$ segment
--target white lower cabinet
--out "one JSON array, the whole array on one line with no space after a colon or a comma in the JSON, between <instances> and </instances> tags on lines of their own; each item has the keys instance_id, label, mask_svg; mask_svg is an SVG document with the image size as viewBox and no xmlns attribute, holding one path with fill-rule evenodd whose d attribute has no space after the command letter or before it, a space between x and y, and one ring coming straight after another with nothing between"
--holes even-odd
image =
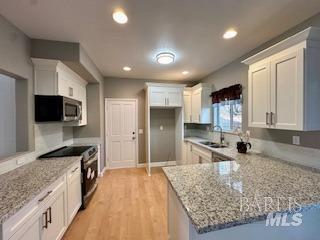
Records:
<instances>
[{"instance_id":1,"label":"white lower cabinet","mask_svg":"<svg viewBox=\"0 0 320 240\"><path fill-rule=\"evenodd\" d=\"M212 152L196 144L190 143L192 142L187 142L186 145L186 162L185 160L184 164L189 164L208 163L212 163Z\"/></svg>"},{"instance_id":2,"label":"white lower cabinet","mask_svg":"<svg viewBox=\"0 0 320 240\"><path fill-rule=\"evenodd\" d=\"M42 192L33 200L2 224L0 239L3 240L60 240L77 212L81 205L81 178L80 161L72 166L65 175L64 175Z\"/></svg>"},{"instance_id":3,"label":"white lower cabinet","mask_svg":"<svg viewBox=\"0 0 320 240\"><path fill-rule=\"evenodd\" d=\"M70 224L78 211L81 205L81 168L80 163L69 170L67 174L67 180L68 186L67 184L68 190L68 223Z\"/></svg>"},{"instance_id":4,"label":"white lower cabinet","mask_svg":"<svg viewBox=\"0 0 320 240\"><path fill-rule=\"evenodd\" d=\"M61 239L64 233L67 228L67 194L66 181L64 177L64 180L53 190L52 195L48 201L46 205L42 214L43 220L42 230L43 232L41 240L57 240Z\"/></svg>"},{"instance_id":5,"label":"white lower cabinet","mask_svg":"<svg viewBox=\"0 0 320 240\"><path fill-rule=\"evenodd\" d=\"M41 240L42 226L42 219L41 215L36 215L35 217L31 219L10 238L10 240Z\"/></svg>"}]
</instances>

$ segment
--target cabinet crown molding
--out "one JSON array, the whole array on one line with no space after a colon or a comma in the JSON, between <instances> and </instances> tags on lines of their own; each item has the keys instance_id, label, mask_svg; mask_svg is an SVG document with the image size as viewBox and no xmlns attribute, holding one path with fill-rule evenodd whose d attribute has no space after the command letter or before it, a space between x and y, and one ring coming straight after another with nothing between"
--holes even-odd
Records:
<instances>
[{"instance_id":1,"label":"cabinet crown molding","mask_svg":"<svg viewBox=\"0 0 320 240\"><path fill-rule=\"evenodd\" d=\"M267 58L279 52L294 46L301 43L305 43L306 44L305 48L310 42L318 42L318 43L320 47L320 28L314 27L310 27L306 29L284 40L283 40L276 44L242 61L242 63L243 63L247 65L251 65L259 61Z\"/></svg>"},{"instance_id":2,"label":"cabinet crown molding","mask_svg":"<svg viewBox=\"0 0 320 240\"><path fill-rule=\"evenodd\" d=\"M168 87L179 88L183 88L187 86L186 84L175 84L163 83L147 82L145 84L145 89L147 89L149 87Z\"/></svg>"}]
</instances>

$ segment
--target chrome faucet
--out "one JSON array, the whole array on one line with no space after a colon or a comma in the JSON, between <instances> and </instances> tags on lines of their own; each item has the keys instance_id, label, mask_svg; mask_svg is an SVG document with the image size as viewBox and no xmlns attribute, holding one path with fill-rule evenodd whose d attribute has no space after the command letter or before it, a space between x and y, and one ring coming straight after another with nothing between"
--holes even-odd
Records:
<instances>
[{"instance_id":1,"label":"chrome faucet","mask_svg":"<svg viewBox=\"0 0 320 240\"><path fill-rule=\"evenodd\" d=\"M219 128L220 132L220 143L221 145L224 144L224 138L225 140L222 127L218 125L213 126L211 128L211 130L213 133L215 128Z\"/></svg>"}]
</instances>

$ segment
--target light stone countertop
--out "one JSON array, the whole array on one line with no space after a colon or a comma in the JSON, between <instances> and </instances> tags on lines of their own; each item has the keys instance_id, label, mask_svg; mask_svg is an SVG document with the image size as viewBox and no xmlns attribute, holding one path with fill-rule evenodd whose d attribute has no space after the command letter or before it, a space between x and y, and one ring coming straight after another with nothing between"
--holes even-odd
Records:
<instances>
[{"instance_id":1,"label":"light stone countertop","mask_svg":"<svg viewBox=\"0 0 320 240\"><path fill-rule=\"evenodd\" d=\"M31 201L39 194L48 187L60 177L67 172L68 169L76 162L82 160L82 155L77 157L70 157L54 158L42 160L37 160L6 173L0 175L0 225L12 216Z\"/></svg>"},{"instance_id":2,"label":"light stone countertop","mask_svg":"<svg viewBox=\"0 0 320 240\"><path fill-rule=\"evenodd\" d=\"M233 159L235 161L230 161L215 163L187 165L182 166L166 167L163 168L164 172L196 230L199 234L218 230L249 223L265 220L269 212L289 212L290 201L292 208L299 208L297 204L292 204L294 200L301 205L301 212L313 208L320 209L320 174L319 170L288 163L279 159L272 158L258 153L250 152L246 154L239 154L235 148L230 148L212 149L198 143L202 141L206 139L197 138L187 138L186 140L210 150ZM273 203L264 209L266 199L272 199ZM241 204L247 202L253 204L249 209L243 204L243 208L241 211Z\"/></svg>"}]
</instances>

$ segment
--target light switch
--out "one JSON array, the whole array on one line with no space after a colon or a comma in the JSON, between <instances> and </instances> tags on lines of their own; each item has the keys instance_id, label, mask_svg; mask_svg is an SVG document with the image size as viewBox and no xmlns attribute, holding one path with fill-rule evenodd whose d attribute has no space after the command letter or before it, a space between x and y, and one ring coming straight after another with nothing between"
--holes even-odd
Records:
<instances>
[{"instance_id":1,"label":"light switch","mask_svg":"<svg viewBox=\"0 0 320 240\"><path fill-rule=\"evenodd\" d=\"M143 134L143 129L139 129L138 132L139 134Z\"/></svg>"},{"instance_id":2,"label":"light switch","mask_svg":"<svg viewBox=\"0 0 320 240\"><path fill-rule=\"evenodd\" d=\"M163 126L161 125L160 127L160 131L163 131Z\"/></svg>"},{"instance_id":3,"label":"light switch","mask_svg":"<svg viewBox=\"0 0 320 240\"><path fill-rule=\"evenodd\" d=\"M292 143L295 145L300 145L300 136L293 136L292 139Z\"/></svg>"}]
</instances>

